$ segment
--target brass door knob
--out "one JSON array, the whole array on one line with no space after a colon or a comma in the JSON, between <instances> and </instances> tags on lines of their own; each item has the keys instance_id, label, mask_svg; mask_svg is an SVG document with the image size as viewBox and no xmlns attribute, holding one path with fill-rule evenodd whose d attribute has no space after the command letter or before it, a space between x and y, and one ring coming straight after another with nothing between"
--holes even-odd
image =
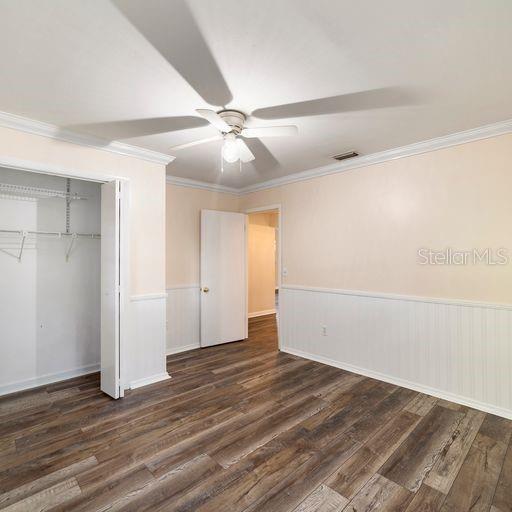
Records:
<instances>
[{"instance_id":1,"label":"brass door knob","mask_svg":"<svg viewBox=\"0 0 512 512\"><path fill-rule=\"evenodd\" d=\"M204 287L203 290L204 293L208 293L209 292L209 288L208 287Z\"/></svg>"}]
</instances>

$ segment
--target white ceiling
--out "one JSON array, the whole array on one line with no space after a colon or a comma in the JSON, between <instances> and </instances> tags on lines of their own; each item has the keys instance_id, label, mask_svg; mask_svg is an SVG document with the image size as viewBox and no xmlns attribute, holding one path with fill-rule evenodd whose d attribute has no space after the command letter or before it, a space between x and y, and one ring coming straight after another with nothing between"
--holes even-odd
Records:
<instances>
[{"instance_id":1,"label":"white ceiling","mask_svg":"<svg viewBox=\"0 0 512 512\"><path fill-rule=\"evenodd\" d=\"M171 146L214 135L218 132L195 117L195 108L234 108L250 115L247 126L297 124L299 136L249 141L257 159L239 171L238 165L228 166L220 174L220 141L175 152L176 160L169 165L168 174L238 187L332 163L332 155L354 149L363 155L512 118L512 2L508 0L358 0L215 0L115 0L0 0L0 60L2 67L0 86L0 110L169 154ZM273 114L263 108L378 89L372 93L347 96L286 109L286 114L303 116L278 119L262 119ZM322 111L333 112L310 116L303 114Z\"/></svg>"}]
</instances>

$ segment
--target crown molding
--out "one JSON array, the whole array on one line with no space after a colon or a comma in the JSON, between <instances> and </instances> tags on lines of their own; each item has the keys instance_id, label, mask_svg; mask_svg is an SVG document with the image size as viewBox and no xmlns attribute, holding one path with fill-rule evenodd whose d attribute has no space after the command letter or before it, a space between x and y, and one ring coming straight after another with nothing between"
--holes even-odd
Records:
<instances>
[{"instance_id":1,"label":"crown molding","mask_svg":"<svg viewBox=\"0 0 512 512\"><path fill-rule=\"evenodd\" d=\"M218 192L227 193L235 195L240 195L240 190L233 187L230 187L213 183L210 183L192 179L173 176L168 174L166 177L166 182L170 184L191 188L201 189L210 191L214 192Z\"/></svg>"},{"instance_id":2,"label":"crown molding","mask_svg":"<svg viewBox=\"0 0 512 512\"><path fill-rule=\"evenodd\" d=\"M174 160L176 157L147 149L115 141L110 141L89 135L81 134L72 131L52 124L34 120L13 114L4 112L0 112L0 126L62 141L89 147L96 149L131 157L159 164L166 165Z\"/></svg>"},{"instance_id":3,"label":"crown molding","mask_svg":"<svg viewBox=\"0 0 512 512\"><path fill-rule=\"evenodd\" d=\"M181 186L237 195L244 195L254 192L327 175L339 173L388 161L429 152L496 136L512 133L512 119L479 127L408 145L350 159L343 162L339 162L299 172L240 188L232 187L185 178L167 175L167 183ZM0 126L71 143L90 147L163 165L167 165L176 158L173 156L115 141L108 141L97 137L81 134L47 123L0 111Z\"/></svg>"},{"instance_id":4,"label":"crown molding","mask_svg":"<svg viewBox=\"0 0 512 512\"><path fill-rule=\"evenodd\" d=\"M512 132L512 120L505 121L496 123L412 144L367 155L352 158L341 163L336 163L288 175L241 188L237 190L240 196L261 190L272 188L327 175L339 173L354 169L429 152L483 139L506 134Z\"/></svg>"},{"instance_id":5,"label":"crown molding","mask_svg":"<svg viewBox=\"0 0 512 512\"><path fill-rule=\"evenodd\" d=\"M412 144L367 155L352 158L343 162L339 162L291 174L259 183L240 188L228 187L200 181L167 176L167 182L179 185L219 192L224 192L240 196L261 190L273 188L296 182L307 180L327 175L334 174L402 158L429 152L505 134L512 133L512 119L487 125Z\"/></svg>"}]
</instances>

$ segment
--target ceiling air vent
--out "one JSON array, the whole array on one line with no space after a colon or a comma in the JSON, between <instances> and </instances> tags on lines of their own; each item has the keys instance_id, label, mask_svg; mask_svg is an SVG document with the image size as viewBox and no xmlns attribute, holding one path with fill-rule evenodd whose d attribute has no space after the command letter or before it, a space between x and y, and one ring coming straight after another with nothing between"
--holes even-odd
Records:
<instances>
[{"instance_id":1,"label":"ceiling air vent","mask_svg":"<svg viewBox=\"0 0 512 512\"><path fill-rule=\"evenodd\" d=\"M358 156L359 155L357 152L353 151L349 151L344 153L333 156L332 158L336 160L340 161Z\"/></svg>"}]
</instances>

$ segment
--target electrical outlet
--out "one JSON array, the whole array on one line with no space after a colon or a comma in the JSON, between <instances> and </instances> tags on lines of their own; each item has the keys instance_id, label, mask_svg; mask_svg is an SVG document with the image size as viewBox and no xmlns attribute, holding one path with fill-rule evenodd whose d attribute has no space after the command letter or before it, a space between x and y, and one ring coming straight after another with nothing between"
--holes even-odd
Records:
<instances>
[{"instance_id":1,"label":"electrical outlet","mask_svg":"<svg viewBox=\"0 0 512 512\"><path fill-rule=\"evenodd\" d=\"M283 267L282 272L282 276L285 277L288 275L288 271L286 267Z\"/></svg>"},{"instance_id":2,"label":"electrical outlet","mask_svg":"<svg viewBox=\"0 0 512 512\"><path fill-rule=\"evenodd\" d=\"M321 325L321 335L323 336L327 336L327 326L325 325Z\"/></svg>"}]
</instances>

